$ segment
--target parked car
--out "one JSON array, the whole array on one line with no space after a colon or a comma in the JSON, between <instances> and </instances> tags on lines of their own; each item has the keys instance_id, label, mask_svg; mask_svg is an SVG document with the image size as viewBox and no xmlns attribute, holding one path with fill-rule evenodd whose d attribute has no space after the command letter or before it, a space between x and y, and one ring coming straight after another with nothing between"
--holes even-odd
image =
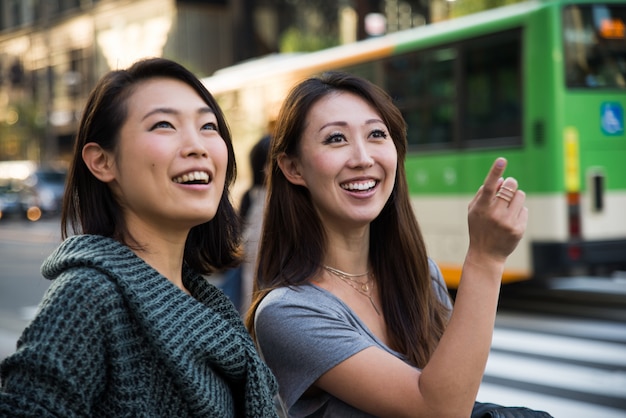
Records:
<instances>
[{"instance_id":1,"label":"parked car","mask_svg":"<svg viewBox=\"0 0 626 418\"><path fill-rule=\"evenodd\" d=\"M40 168L33 172L29 177L24 180L24 187L20 193L22 209L29 219L28 211L40 211L41 215L58 214L62 208L62 203L65 186L66 172L61 170Z\"/></svg>"},{"instance_id":2,"label":"parked car","mask_svg":"<svg viewBox=\"0 0 626 418\"><path fill-rule=\"evenodd\" d=\"M0 219L21 216L25 213L22 208L21 193L23 186L21 181L13 179L2 179L0 182Z\"/></svg>"}]
</instances>

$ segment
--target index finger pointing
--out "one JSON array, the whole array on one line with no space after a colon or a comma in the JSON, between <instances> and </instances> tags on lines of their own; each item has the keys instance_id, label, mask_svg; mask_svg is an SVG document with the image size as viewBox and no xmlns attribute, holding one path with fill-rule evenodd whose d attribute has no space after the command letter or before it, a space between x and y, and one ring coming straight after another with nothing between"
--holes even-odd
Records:
<instances>
[{"instance_id":1,"label":"index finger pointing","mask_svg":"<svg viewBox=\"0 0 626 418\"><path fill-rule=\"evenodd\" d=\"M507 159L500 157L496 159L486 177L484 183L484 189L488 195L495 193L498 186L498 181L502 176L505 170L507 163Z\"/></svg>"}]
</instances>

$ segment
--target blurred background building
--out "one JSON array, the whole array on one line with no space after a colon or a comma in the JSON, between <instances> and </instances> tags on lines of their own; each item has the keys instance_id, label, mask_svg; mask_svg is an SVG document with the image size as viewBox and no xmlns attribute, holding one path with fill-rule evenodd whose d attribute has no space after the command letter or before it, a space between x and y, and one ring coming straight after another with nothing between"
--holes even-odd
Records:
<instances>
[{"instance_id":1,"label":"blurred background building","mask_svg":"<svg viewBox=\"0 0 626 418\"><path fill-rule=\"evenodd\" d=\"M142 57L161 56L179 61L201 77L212 74L216 70L255 57L277 52L310 51L426 24L447 18L452 10L451 0L119 0L0 0L0 160L28 160L40 162L64 161L70 153L79 116L89 91L100 76L109 70L124 67ZM483 1L469 2L477 9L505 4L517 0Z\"/></svg>"}]
</instances>

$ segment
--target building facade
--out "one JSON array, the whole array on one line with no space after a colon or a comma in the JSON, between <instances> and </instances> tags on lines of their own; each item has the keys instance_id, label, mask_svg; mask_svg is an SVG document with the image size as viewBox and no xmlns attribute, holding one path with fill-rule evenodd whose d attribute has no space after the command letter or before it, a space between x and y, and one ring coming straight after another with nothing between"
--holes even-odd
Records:
<instances>
[{"instance_id":1,"label":"building facade","mask_svg":"<svg viewBox=\"0 0 626 418\"><path fill-rule=\"evenodd\" d=\"M223 1L204 2L159 0L0 0L0 133L0 160L26 159L35 161L64 160L70 152L80 113L89 91L101 75L112 69L125 67L139 58L160 56L178 60L200 76L211 74L214 70L233 63L232 15ZM211 49L206 45L217 45Z\"/></svg>"},{"instance_id":2,"label":"building facade","mask_svg":"<svg viewBox=\"0 0 626 418\"><path fill-rule=\"evenodd\" d=\"M280 51L295 39L298 48L308 45L302 40L322 38L325 43L313 43L310 49L354 41L372 35L371 30L380 30L380 16L384 16L383 31L393 31L427 23L430 0L342 0L338 1L320 0L0 0L0 160L64 161L70 155L80 113L89 92L98 78L111 69L123 68L140 58L158 56L173 59L185 65L200 77L210 75L216 70L250 58Z\"/></svg>"}]
</instances>

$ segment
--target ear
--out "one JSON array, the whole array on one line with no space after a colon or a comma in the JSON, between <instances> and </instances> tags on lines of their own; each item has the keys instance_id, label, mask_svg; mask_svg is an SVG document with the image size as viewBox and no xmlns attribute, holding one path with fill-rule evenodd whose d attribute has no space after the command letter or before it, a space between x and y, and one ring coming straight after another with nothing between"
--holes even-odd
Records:
<instances>
[{"instance_id":1,"label":"ear","mask_svg":"<svg viewBox=\"0 0 626 418\"><path fill-rule=\"evenodd\" d=\"M285 153L281 153L277 159L277 163L283 174L290 183L306 187L306 183L300 172L299 165L299 160L295 157L289 156Z\"/></svg>"},{"instance_id":2,"label":"ear","mask_svg":"<svg viewBox=\"0 0 626 418\"><path fill-rule=\"evenodd\" d=\"M105 183L112 182L115 178L115 173L114 169L115 165L113 156L96 143L90 142L85 145L82 150L82 157L87 167L96 178Z\"/></svg>"}]
</instances>

